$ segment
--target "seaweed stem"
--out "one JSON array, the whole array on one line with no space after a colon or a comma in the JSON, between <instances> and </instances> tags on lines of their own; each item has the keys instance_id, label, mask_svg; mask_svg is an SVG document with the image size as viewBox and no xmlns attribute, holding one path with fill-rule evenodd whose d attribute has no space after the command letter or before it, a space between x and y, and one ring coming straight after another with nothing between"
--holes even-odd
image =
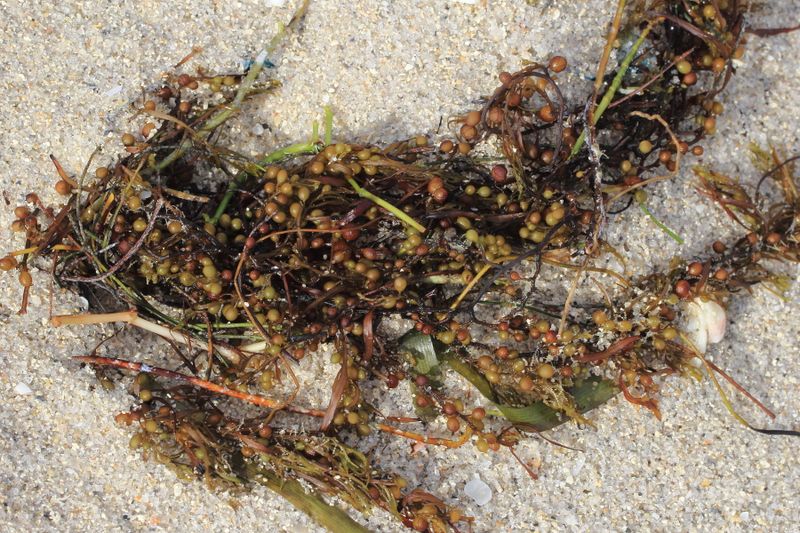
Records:
<instances>
[{"instance_id":1,"label":"seaweed stem","mask_svg":"<svg viewBox=\"0 0 800 533\"><path fill-rule=\"evenodd\" d=\"M331 144L332 140L333 118L333 114L330 106L324 106L324 143L326 146Z\"/></svg>"},{"instance_id":2,"label":"seaweed stem","mask_svg":"<svg viewBox=\"0 0 800 533\"><path fill-rule=\"evenodd\" d=\"M608 34L607 41L605 46L598 66L598 70L595 78L594 89L595 95L598 93L602 86L608 62L613 46L618 34L624 9L626 4L626 0L618 0L615 15Z\"/></svg>"},{"instance_id":3,"label":"seaweed stem","mask_svg":"<svg viewBox=\"0 0 800 533\"><path fill-rule=\"evenodd\" d=\"M209 381L170 370L141 363L114 358L94 356L76 356L72 358L91 365L104 366L109 366L143 373L152 374L157 376L189 383L199 388L238 399L259 406L272 409L284 409L295 413L318 417L325 416L323 411L294 406L286 406L284 402L252 394L241 392Z\"/></svg>"},{"instance_id":4,"label":"seaweed stem","mask_svg":"<svg viewBox=\"0 0 800 533\"><path fill-rule=\"evenodd\" d=\"M430 437L416 433L400 429L390 425L381 423L375 423L376 428L384 432L400 436L422 443L432 445L443 446L449 448L458 448L465 444L469 440L472 435L472 429L468 426L459 438L455 440L435 437Z\"/></svg>"},{"instance_id":5,"label":"seaweed stem","mask_svg":"<svg viewBox=\"0 0 800 533\"><path fill-rule=\"evenodd\" d=\"M450 309L452 310L456 310L465 297L487 272L492 268L493 264L486 264L473 278L465 287L463 291L459 294L455 301L451 304Z\"/></svg>"},{"instance_id":6,"label":"seaweed stem","mask_svg":"<svg viewBox=\"0 0 800 533\"><path fill-rule=\"evenodd\" d=\"M389 212L397 218L423 235L427 229L403 211L394 205L363 188L351 177L347 176L346 179L353 188L357 194L363 198L369 199Z\"/></svg>"},{"instance_id":7,"label":"seaweed stem","mask_svg":"<svg viewBox=\"0 0 800 533\"><path fill-rule=\"evenodd\" d=\"M658 219L650 212L645 203L640 201L638 204L643 213L649 217L653 223L661 229L670 237L680 245L684 244L684 240L673 230L671 229Z\"/></svg>"},{"instance_id":8,"label":"seaweed stem","mask_svg":"<svg viewBox=\"0 0 800 533\"><path fill-rule=\"evenodd\" d=\"M79 325L100 324L116 322L124 322L155 334L161 337L190 347L201 342L189 335L139 317L136 310L123 311L125 312L97 314L58 315L51 317L51 324L56 327L71 325ZM230 362L235 364L239 362L241 358L238 352L230 348L215 344L214 349L222 356Z\"/></svg>"},{"instance_id":9,"label":"seaweed stem","mask_svg":"<svg viewBox=\"0 0 800 533\"><path fill-rule=\"evenodd\" d=\"M595 126L611 102L617 91L621 85L625 75L637 52L654 25L663 18L660 17L649 22L633 45L631 49L625 57L620 65L619 69L612 82L592 115L591 126ZM585 127L577 140L568 158L569 160L576 155L580 150L585 142L587 131Z\"/></svg>"},{"instance_id":10,"label":"seaweed stem","mask_svg":"<svg viewBox=\"0 0 800 533\"><path fill-rule=\"evenodd\" d=\"M772 419L776 419L776 415L760 401L756 398L737 382L729 375L711 361L705 360L706 364L713 370L718 373L724 378L740 392L753 402Z\"/></svg>"}]
</instances>

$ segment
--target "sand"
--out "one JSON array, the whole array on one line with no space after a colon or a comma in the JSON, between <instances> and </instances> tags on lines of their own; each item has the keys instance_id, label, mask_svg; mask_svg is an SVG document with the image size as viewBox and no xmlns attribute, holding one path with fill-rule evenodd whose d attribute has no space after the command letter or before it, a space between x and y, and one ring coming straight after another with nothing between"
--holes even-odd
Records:
<instances>
[{"instance_id":1,"label":"sand","mask_svg":"<svg viewBox=\"0 0 800 533\"><path fill-rule=\"evenodd\" d=\"M468 446L453 453L429 448L411 458L404 443L376 449L383 462L476 517L476 531L796 531L800 520L800 473L794 439L763 436L740 426L725 410L711 384L684 380L664 383L661 420L618 399L590 414L598 429L558 428L549 437L583 451L570 451L536 439L519 446L519 456L538 465L539 481L532 481L508 454L483 455ZM307 137L324 104L333 106L338 134L363 140L392 139L446 128L447 116L468 108L495 87L497 73L560 52L571 60L565 83L577 84L593 73L605 22L614 10L611 0L515 2L343 2L314 0L304 30L273 59L284 88L256 106L254 122L239 125L243 143L258 152ZM209 490L200 483L181 483L166 469L127 450L130 431L115 425L111 416L133 403L123 385L108 393L100 388L93 374L67 359L90 349L105 330L55 330L48 325L47 272L34 271L36 287L28 315L16 316L21 290L9 275L0 276L0 390L7 402L0 411L0 531L316 531L310 520L264 488L240 495ZM0 0L0 190L13 209L31 189L54 202L52 152L71 172L78 172L99 145L98 162L110 161L117 154L119 136L132 126L130 103L195 46L205 49L197 62L212 70L235 71L274 34L277 21L288 21L292 7L264 1L64 2ZM722 100L727 109L715 138L708 143L705 161L752 184L756 175L746 152L748 142L773 142L793 153L800 149L798 97L800 33L766 39L752 38L744 63ZM732 301L728 335L711 350L712 358L776 411L777 419L772 423L739 397L735 405L756 425L800 429L800 359L798 355L800 289L795 283L783 302L760 287ZM732 224L694 193L688 169L673 181L650 188L651 210L687 240L681 247L632 210L619 217L609 238L621 245L639 272L662 268L673 254L700 253L713 239L734 236ZM752 16L755 27L795 24L800 1L779 0ZM490 502L478 508L463 489L477 475L493 490ZM0 249L20 248L23 243L10 231L11 209L0 211ZM156 357L152 341L136 345L115 344L121 355L136 358ZM74 295L55 292L53 306L57 312L78 311L83 303ZM398 530L385 514L377 513L364 523L376 531Z\"/></svg>"}]
</instances>

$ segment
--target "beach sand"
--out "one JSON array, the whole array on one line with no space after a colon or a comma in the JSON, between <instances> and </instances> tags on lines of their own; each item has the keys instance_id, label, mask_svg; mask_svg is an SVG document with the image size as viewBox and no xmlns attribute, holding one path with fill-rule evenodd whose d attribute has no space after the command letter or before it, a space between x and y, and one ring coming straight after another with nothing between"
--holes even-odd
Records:
<instances>
[{"instance_id":1,"label":"beach sand","mask_svg":"<svg viewBox=\"0 0 800 533\"><path fill-rule=\"evenodd\" d=\"M618 398L589 415L597 429L567 425L549 433L550 438L581 451L572 451L534 438L518 447L520 457L538 466L539 480L533 481L508 453L484 455L471 446L452 451L427 448L411 458L406 442L373 449L380 462L475 516L475 531L796 531L800 520L800 471L796 439L760 435L740 425L728 414L710 382L686 379L664 382L661 421ZM418 133L447 132L447 117L472 107L497 85L497 73L558 53L569 57L570 69L560 78L573 102L586 92L615 2L596 0L518 2L391 2L314 0L303 28L272 59L277 67L271 74L284 83L280 91L253 104L248 122L238 122L231 135L256 153L307 138L324 105L333 107L336 135L367 141L400 139ZM127 449L131 430L115 425L113 415L134 403L123 383L107 393L91 373L68 359L87 352L111 329L54 329L47 324L50 304L56 313L77 312L83 304L77 296L55 290L51 303L47 271L33 270L35 285L28 315L17 316L21 290L11 275L0 276L0 390L7 403L0 410L0 531L232 531L317 531L315 524L263 487L244 493L213 491L199 483L181 483L169 470ZM140 123L131 120L133 102L196 45L204 49L193 63L212 71L235 72L274 35L277 23L289 21L294 4L262 1L68 2L0 0L0 190L6 200L0 210L0 249L17 249L25 245L10 229L13 208L34 190L47 202L57 202L51 152L71 173L79 172L99 145L98 163L109 162L119 154L119 136ZM726 108L716 136L707 143L704 163L753 184L758 179L747 153L748 142L773 143L793 154L800 150L799 32L765 39L752 37L743 63L722 99ZM794 284L783 301L760 287L731 301L727 337L710 351L712 359L776 412L772 422L739 395L734 404L754 425L800 430L800 285ZM651 210L686 240L679 246L634 209L615 218L609 236L640 273L665 267L673 255L700 253L715 239L737 235L732 223L695 192L688 164L676 179L649 188ZM797 24L798 0L771 1L751 18L756 28ZM480 508L464 493L464 486L477 475L494 491L491 501ZM114 341L120 356L141 359L164 347L142 338L141 345ZM378 532L400 530L384 512L361 522ZM783 269L796 277L797 266Z\"/></svg>"}]
</instances>

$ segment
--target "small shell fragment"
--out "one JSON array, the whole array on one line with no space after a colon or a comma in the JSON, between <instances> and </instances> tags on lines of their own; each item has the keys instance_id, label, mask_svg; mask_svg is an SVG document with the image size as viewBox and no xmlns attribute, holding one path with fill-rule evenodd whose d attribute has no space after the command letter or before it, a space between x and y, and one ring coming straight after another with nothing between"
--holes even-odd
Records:
<instances>
[{"instance_id":1,"label":"small shell fragment","mask_svg":"<svg viewBox=\"0 0 800 533\"><path fill-rule=\"evenodd\" d=\"M25 383L21 382L14 386L14 392L18 395L29 395L33 394L32 389Z\"/></svg>"},{"instance_id":2,"label":"small shell fragment","mask_svg":"<svg viewBox=\"0 0 800 533\"><path fill-rule=\"evenodd\" d=\"M700 298L695 298L687 304L685 312L685 329L689 338L696 348L702 353L706 352L708 345L720 342L724 336L727 322L726 312L722 306L713 300L704 300Z\"/></svg>"},{"instance_id":3,"label":"small shell fragment","mask_svg":"<svg viewBox=\"0 0 800 533\"><path fill-rule=\"evenodd\" d=\"M486 483L476 476L465 485L464 490L465 494L474 500L477 505L482 506L488 503L492 498L492 490Z\"/></svg>"},{"instance_id":4,"label":"small shell fragment","mask_svg":"<svg viewBox=\"0 0 800 533\"><path fill-rule=\"evenodd\" d=\"M117 85L108 90L104 93L103 92L104 96L113 97L119 94L123 91L123 86L121 85Z\"/></svg>"}]
</instances>

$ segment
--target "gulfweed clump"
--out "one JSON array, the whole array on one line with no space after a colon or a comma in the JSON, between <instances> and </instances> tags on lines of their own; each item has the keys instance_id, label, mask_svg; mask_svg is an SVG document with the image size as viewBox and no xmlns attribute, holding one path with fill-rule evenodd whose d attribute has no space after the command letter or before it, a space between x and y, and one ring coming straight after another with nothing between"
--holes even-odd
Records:
<instances>
[{"instance_id":1,"label":"gulfweed clump","mask_svg":"<svg viewBox=\"0 0 800 533\"><path fill-rule=\"evenodd\" d=\"M277 80L260 80L264 54L241 76L174 73L140 103L143 127L120 137L128 155L74 176L55 162L63 206L46 207L34 193L15 212L14 230L25 236L24 247L0 259L2 270L16 271L23 289L22 311L32 286L31 267L46 258L58 283L86 294L97 313L52 317L56 325L122 322L165 338L180 354L180 372L135 361L94 355L77 357L86 364L132 370L138 404L117 421L138 428L130 447L171 466L179 476L235 485L260 483L274 489L333 531L361 527L320 495L336 495L360 511L381 507L417 531L459 529L471 520L435 496L409 486L399 473L376 469L358 443L373 433L451 448L470 444L483 453L512 450L519 441L569 420L588 424L584 413L618 394L658 415L659 378L675 374L716 374L736 382L702 355L724 332L727 300L758 282L780 289L785 281L767 268L766 260L797 262L799 204L791 160L761 151L754 152L781 197L766 207L729 177L696 167L700 192L720 205L745 232L739 241L710 243L707 256L676 259L666 271L637 279L594 264L613 251L602 236L616 213L635 202L646 210L646 186L676 176L685 160L699 155L724 109L719 97L744 51L742 4L734 2L659 1L628 10L619 2L590 96L578 103L564 100L558 75L570 66L563 55L500 74L497 89L476 108L450 120L452 134L436 142L427 134L378 145L335 139L330 111L308 141L286 146L255 160L240 153L214 136L247 100L277 89ZM620 291L575 305L574 284L565 300L542 301L536 283L544 269L605 273L618 281ZM337 367L326 405L302 405L295 362L318 355L321 345L332 347L329 362ZM404 413L383 413L375 407L376 392L402 386L410 391ZM445 386L445 374L456 372L478 395ZM410 329L401 336L387 326L403 319ZM244 413L232 401L258 407Z\"/></svg>"}]
</instances>

